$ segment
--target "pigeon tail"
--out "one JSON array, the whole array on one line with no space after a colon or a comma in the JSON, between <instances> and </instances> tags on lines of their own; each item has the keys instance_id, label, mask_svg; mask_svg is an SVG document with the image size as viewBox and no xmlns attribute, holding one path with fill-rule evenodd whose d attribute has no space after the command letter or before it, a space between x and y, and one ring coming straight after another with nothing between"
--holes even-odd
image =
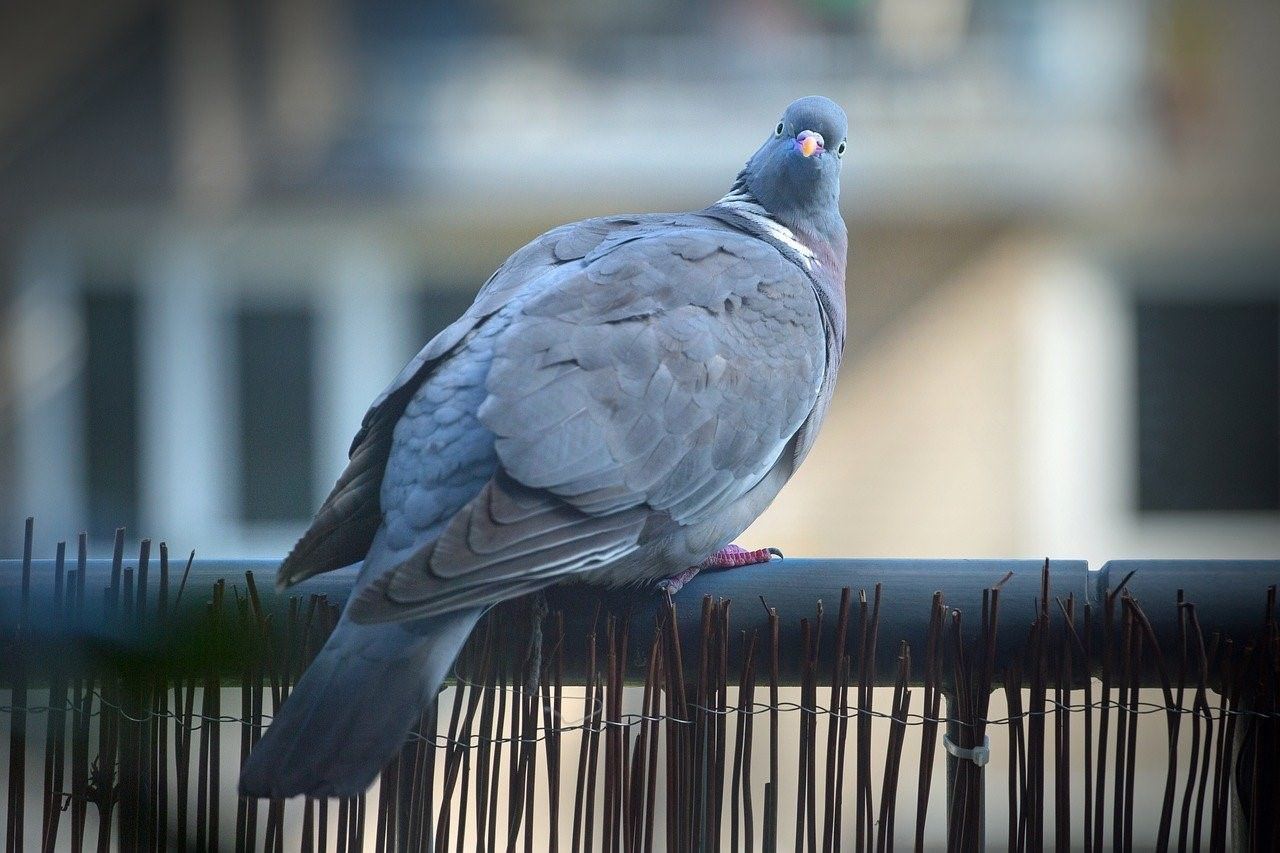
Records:
<instances>
[{"instance_id":1,"label":"pigeon tail","mask_svg":"<svg viewBox=\"0 0 1280 853\"><path fill-rule=\"evenodd\" d=\"M402 623L367 625L342 620L277 714L241 769L240 792L243 796L281 798L303 795L314 797L347 797L363 793L403 743L425 704L433 699L483 609L475 607Z\"/></svg>"}]
</instances>

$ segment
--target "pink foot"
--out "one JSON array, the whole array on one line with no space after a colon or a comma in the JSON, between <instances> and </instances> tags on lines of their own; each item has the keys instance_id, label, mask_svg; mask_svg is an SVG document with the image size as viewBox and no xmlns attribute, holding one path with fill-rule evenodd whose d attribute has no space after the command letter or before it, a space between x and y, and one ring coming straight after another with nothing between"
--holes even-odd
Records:
<instances>
[{"instance_id":1,"label":"pink foot","mask_svg":"<svg viewBox=\"0 0 1280 853\"><path fill-rule=\"evenodd\" d=\"M754 550L747 550L735 544L730 544L713 555L705 561L700 568L732 568L769 562L773 557L783 558L782 550L770 547Z\"/></svg>"},{"instance_id":2,"label":"pink foot","mask_svg":"<svg viewBox=\"0 0 1280 853\"><path fill-rule=\"evenodd\" d=\"M782 552L776 548L765 548L754 550L747 550L735 544L730 544L714 554L702 563L688 568L665 580L659 582L658 589L674 595L703 569L727 569L768 562L774 557L783 558Z\"/></svg>"}]
</instances>

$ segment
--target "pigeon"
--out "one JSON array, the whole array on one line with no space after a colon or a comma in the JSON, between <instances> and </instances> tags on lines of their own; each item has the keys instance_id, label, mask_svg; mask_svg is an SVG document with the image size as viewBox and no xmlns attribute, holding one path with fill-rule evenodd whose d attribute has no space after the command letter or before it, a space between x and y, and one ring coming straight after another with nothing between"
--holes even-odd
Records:
<instances>
[{"instance_id":1,"label":"pigeon","mask_svg":"<svg viewBox=\"0 0 1280 853\"><path fill-rule=\"evenodd\" d=\"M351 446L349 464L277 575L282 588L319 573L364 561L351 596L335 629L242 767L240 793L255 797L343 797L366 791L436 695L475 623L491 605L566 581L637 590L703 566L741 565L769 552L747 552L731 543L772 501L810 451L829 406L844 347L847 232L838 207L841 161L847 145L846 113L831 100L811 95L790 104L723 197L704 209L686 213L607 216L555 227L514 253L487 281L466 313L431 340L373 402ZM695 132L699 145L717 139L714 133Z\"/></svg>"}]
</instances>

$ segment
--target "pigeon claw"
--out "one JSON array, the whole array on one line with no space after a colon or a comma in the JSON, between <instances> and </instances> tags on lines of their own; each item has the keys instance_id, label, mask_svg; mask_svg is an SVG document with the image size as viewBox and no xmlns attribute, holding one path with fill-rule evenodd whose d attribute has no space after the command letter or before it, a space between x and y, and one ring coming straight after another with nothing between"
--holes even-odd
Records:
<instances>
[{"instance_id":1,"label":"pigeon claw","mask_svg":"<svg viewBox=\"0 0 1280 853\"><path fill-rule=\"evenodd\" d=\"M750 550L745 549L735 544L730 544L714 554L701 564L689 567L674 575L657 583L658 591L674 595L678 592L703 569L727 569L769 562L774 558L783 559L783 551L773 547Z\"/></svg>"},{"instance_id":2,"label":"pigeon claw","mask_svg":"<svg viewBox=\"0 0 1280 853\"><path fill-rule=\"evenodd\" d=\"M770 562L774 557L783 558L783 554L779 549L770 547L753 550L747 550L735 544L730 544L713 555L702 564L702 568L732 568Z\"/></svg>"}]
</instances>

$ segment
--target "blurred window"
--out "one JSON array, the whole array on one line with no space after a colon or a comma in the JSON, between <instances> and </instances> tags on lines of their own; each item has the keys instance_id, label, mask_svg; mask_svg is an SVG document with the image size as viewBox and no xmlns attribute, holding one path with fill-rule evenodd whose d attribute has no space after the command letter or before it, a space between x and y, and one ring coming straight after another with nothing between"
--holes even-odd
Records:
<instances>
[{"instance_id":1,"label":"blurred window","mask_svg":"<svg viewBox=\"0 0 1280 853\"><path fill-rule=\"evenodd\" d=\"M1136 306L1138 462L1138 501L1142 511L1263 511L1280 509L1280 301L1229 302L1146 300Z\"/></svg>"},{"instance_id":2,"label":"blurred window","mask_svg":"<svg viewBox=\"0 0 1280 853\"><path fill-rule=\"evenodd\" d=\"M471 291L449 287L426 288L417 295L415 309L415 352L465 312L474 301L475 293Z\"/></svg>"},{"instance_id":3,"label":"blurred window","mask_svg":"<svg viewBox=\"0 0 1280 853\"><path fill-rule=\"evenodd\" d=\"M240 461L240 516L247 522L291 522L309 518L314 508L314 465L316 442L314 418L315 388L314 340L316 321L312 311L304 307L243 307L235 317Z\"/></svg>"},{"instance_id":4,"label":"blurred window","mask_svg":"<svg viewBox=\"0 0 1280 853\"><path fill-rule=\"evenodd\" d=\"M108 538L118 526L136 528L138 519L139 451L138 301L136 294L125 288L112 289L94 287L84 294L83 308L86 354L84 372L83 420L89 533L96 538Z\"/></svg>"}]
</instances>

